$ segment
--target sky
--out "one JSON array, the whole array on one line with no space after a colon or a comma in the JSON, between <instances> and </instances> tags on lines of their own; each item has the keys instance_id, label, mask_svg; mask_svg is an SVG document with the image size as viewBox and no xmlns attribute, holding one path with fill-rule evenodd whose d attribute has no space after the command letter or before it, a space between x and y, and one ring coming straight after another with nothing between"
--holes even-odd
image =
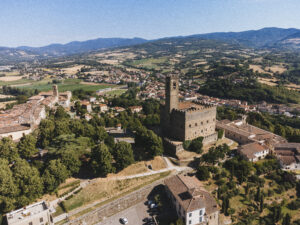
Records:
<instances>
[{"instance_id":1,"label":"sky","mask_svg":"<svg viewBox=\"0 0 300 225\"><path fill-rule=\"evenodd\" d=\"M14 47L19 46L42 46L54 43L67 43L71 41L82 41L95 38L124 37L128 38L139 37L147 39L215 32L240 31L258 29L265 27L300 28L300 0L0 0L0 46Z\"/></svg>"}]
</instances>

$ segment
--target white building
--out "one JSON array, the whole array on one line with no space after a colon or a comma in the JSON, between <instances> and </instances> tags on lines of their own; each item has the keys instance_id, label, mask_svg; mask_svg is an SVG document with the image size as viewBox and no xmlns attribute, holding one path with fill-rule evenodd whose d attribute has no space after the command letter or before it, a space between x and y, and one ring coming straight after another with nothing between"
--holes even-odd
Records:
<instances>
[{"instance_id":1,"label":"white building","mask_svg":"<svg viewBox=\"0 0 300 225\"><path fill-rule=\"evenodd\" d=\"M99 104L100 112L104 112L108 111L108 106L105 104Z\"/></svg>"},{"instance_id":2,"label":"white building","mask_svg":"<svg viewBox=\"0 0 300 225\"><path fill-rule=\"evenodd\" d=\"M240 154L247 160L253 162L255 162L266 157L269 153L269 149L266 145L256 142L252 142L252 143L241 145L238 149L239 154Z\"/></svg>"},{"instance_id":3,"label":"white building","mask_svg":"<svg viewBox=\"0 0 300 225\"><path fill-rule=\"evenodd\" d=\"M200 182L197 178L193 177L185 176L181 175L177 175L165 180L166 191L173 204L177 211L178 217L182 218L186 225L219 225L219 210L216 202L214 198L202 187Z\"/></svg>"},{"instance_id":4,"label":"white building","mask_svg":"<svg viewBox=\"0 0 300 225\"><path fill-rule=\"evenodd\" d=\"M6 214L7 224L10 225L51 225L53 224L52 219L49 208L46 203L43 201L25 207L11 212Z\"/></svg>"},{"instance_id":5,"label":"white building","mask_svg":"<svg viewBox=\"0 0 300 225\"><path fill-rule=\"evenodd\" d=\"M300 170L300 143L283 143L275 145L274 149L277 157L279 161L282 168L282 169L287 170Z\"/></svg>"}]
</instances>

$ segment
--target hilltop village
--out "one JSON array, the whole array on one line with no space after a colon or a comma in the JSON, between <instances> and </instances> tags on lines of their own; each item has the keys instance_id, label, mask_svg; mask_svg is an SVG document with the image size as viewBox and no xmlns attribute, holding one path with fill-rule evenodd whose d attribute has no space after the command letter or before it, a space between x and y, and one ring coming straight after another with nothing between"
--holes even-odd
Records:
<instances>
[{"instance_id":1,"label":"hilltop village","mask_svg":"<svg viewBox=\"0 0 300 225\"><path fill-rule=\"evenodd\" d=\"M271 49L259 50L216 41L193 38L175 38L129 47L104 50L62 57L38 58L32 61L14 62L0 66L0 80L2 87L0 98L0 211L3 216L0 220L7 224L23 225L58 224L113 224L214 225L273 224L296 225L300 223L299 210L300 132L299 55L290 51L275 52Z\"/></svg>"},{"instance_id":2,"label":"hilltop village","mask_svg":"<svg viewBox=\"0 0 300 225\"><path fill-rule=\"evenodd\" d=\"M70 202L76 201L78 196L90 191L91 185L99 185L96 176L105 177L116 172L125 171L143 161L147 165L144 176L154 176L161 173L162 178L149 179L153 182L160 181L164 188L154 195L148 192L156 189L144 189L139 200L116 199L124 211L129 206L144 199L148 199L149 214L146 220L159 222L166 219L163 214L164 210L170 210L172 220L179 224L208 224L212 225L234 223L237 219L247 221L249 212L230 204L247 185L260 182L268 176L282 176L281 180L276 178L275 191L285 181L281 194L293 190L297 184L297 176L292 173L300 170L300 143L290 142L282 136L249 124L246 114L235 120L222 119L217 121L217 101L202 96L195 99L182 98L179 75L166 75L163 101L159 103L154 99L138 100L140 91L132 98L131 94L136 88L130 88L122 96L108 99L106 93L112 89L98 91L97 95L79 100L73 99L71 91L59 92L58 85L53 85L52 91L39 93L29 98L26 103L16 105L0 114L1 126L1 137L6 141L10 139L16 142L18 150L25 143L26 137L37 135L37 143L40 147L39 154L27 155L31 160L50 166L59 167L61 171L56 175L55 170L46 167L41 178L45 184L53 185L45 188L47 194L59 189L70 173L76 177L81 170L90 170L95 178L83 183L79 181L56 200L44 200L7 213L6 220L8 224L36 224L41 222L51 224L62 222L68 224L95 223L110 215L100 207L90 216L86 213L80 220L72 218ZM264 221L274 221L273 212L281 201L275 199L273 195L268 193L264 183L259 183L262 192L251 204L258 205L254 212L258 213L269 207L270 213L264 217ZM267 175L263 168L259 168L260 164L273 168L276 174ZM59 184L51 184L48 175L61 179ZM229 188L224 182L232 176L235 186ZM292 199L284 206L293 213L295 209L289 206L297 201ZM129 175L127 179L141 179L138 172ZM269 206L261 202L264 197L274 202ZM211 184L223 181L219 190ZM154 169L158 159L163 168ZM235 110L238 102L229 100L236 103L229 108ZM255 170L259 171L260 177L255 177ZM90 148L86 141L95 143ZM248 187L254 192L259 191L254 187ZM65 178L59 177L67 170ZM77 163L67 160L70 156ZM159 121L155 121L155 116L161 117ZM132 100L131 105L123 104ZM182 156L193 154L190 158ZM188 165L198 163L196 167ZM108 161L103 158L105 153ZM55 145L50 142L53 138ZM129 194L128 199L134 198ZM109 203L104 207L111 207ZM285 218L288 214L281 214ZM82 210L79 206L76 210Z\"/></svg>"}]
</instances>

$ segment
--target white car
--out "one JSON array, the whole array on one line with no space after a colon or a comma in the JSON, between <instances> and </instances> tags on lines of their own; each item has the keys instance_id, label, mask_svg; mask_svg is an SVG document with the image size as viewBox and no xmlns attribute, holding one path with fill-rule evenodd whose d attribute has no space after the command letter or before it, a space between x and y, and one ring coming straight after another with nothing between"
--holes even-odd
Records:
<instances>
[{"instance_id":1,"label":"white car","mask_svg":"<svg viewBox=\"0 0 300 225\"><path fill-rule=\"evenodd\" d=\"M157 208L157 204L153 203L150 205L150 209L152 209Z\"/></svg>"},{"instance_id":2,"label":"white car","mask_svg":"<svg viewBox=\"0 0 300 225\"><path fill-rule=\"evenodd\" d=\"M120 222L123 224L128 224L128 219L124 217L125 218L120 218Z\"/></svg>"}]
</instances>

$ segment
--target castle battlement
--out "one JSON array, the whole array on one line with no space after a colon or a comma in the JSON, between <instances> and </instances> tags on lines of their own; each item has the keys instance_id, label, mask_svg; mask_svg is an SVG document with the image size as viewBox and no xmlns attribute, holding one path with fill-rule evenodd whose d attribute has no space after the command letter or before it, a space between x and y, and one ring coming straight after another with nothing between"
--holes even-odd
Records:
<instances>
[{"instance_id":1,"label":"castle battlement","mask_svg":"<svg viewBox=\"0 0 300 225\"><path fill-rule=\"evenodd\" d=\"M207 136L207 142L211 142L216 141L217 137L215 133L216 110L216 106L199 101L179 101L178 94L179 96L179 80L177 74L173 74L166 77L166 81L165 96L166 96L165 105L161 104L161 117L162 133L165 138L171 138L175 140L180 141L191 140L201 136ZM167 143L169 141L164 141Z\"/></svg>"}]
</instances>

